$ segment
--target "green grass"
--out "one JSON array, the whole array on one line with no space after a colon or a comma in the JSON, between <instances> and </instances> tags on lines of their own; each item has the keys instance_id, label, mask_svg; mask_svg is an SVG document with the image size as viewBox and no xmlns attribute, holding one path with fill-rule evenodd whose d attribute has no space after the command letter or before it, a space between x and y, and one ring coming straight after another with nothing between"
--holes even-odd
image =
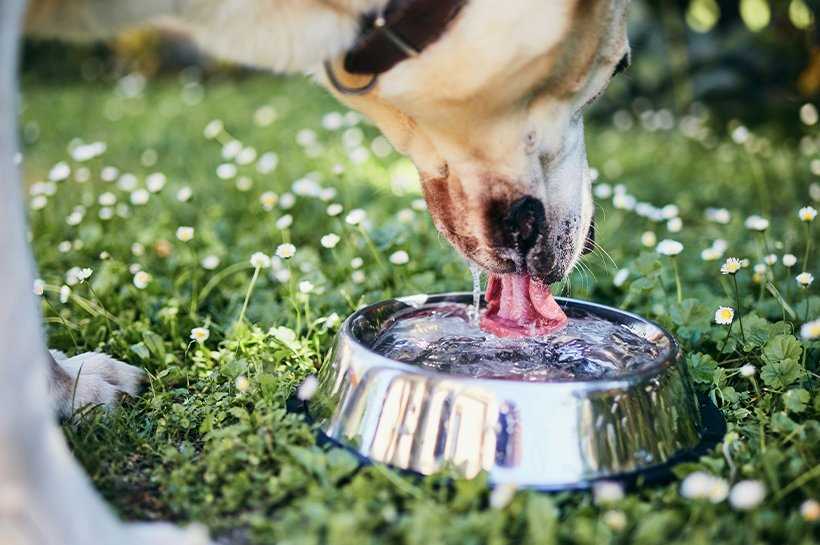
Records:
<instances>
[{"instance_id":1,"label":"green grass","mask_svg":"<svg viewBox=\"0 0 820 545\"><path fill-rule=\"evenodd\" d=\"M329 315L345 316L362 304L401 294L469 289L467 267L435 231L426 212L406 212L420 195L390 181L408 172L408 162L395 154L355 164L348 158L341 131L323 130L323 114L342 109L319 89L303 81L257 76L234 80L214 79L200 87L171 79L149 82L143 94L127 99L108 83L25 81L24 88L25 179L31 184L43 180L57 161L90 169L88 182L61 181L43 209L31 211L33 242L46 292L42 303L51 346L73 353L97 348L148 370L151 378L145 393L109 415L96 408L64 425L70 445L102 493L125 519L201 520L226 541L287 544L436 543L813 543L819 527L800 516L800 503L820 496L820 398L817 394L819 342L800 338L799 325L820 313L817 284L802 290L793 279L804 267L817 274L817 249L804 261L805 244L816 237L816 224L801 224L796 210L809 202L809 155L799 153L798 143L764 139L765 131L744 146L713 133L700 142L676 131L616 130L599 122L588 130L591 163L602 168L600 183L622 183L640 201L678 205L684 228L678 233L599 198L599 241L616 265L599 253L590 255L565 288L571 295L623 307L658 321L679 336L697 388L714 399L729 421L726 440L700 462L677 467L680 478L698 468L733 482L760 479L768 491L763 503L749 511L680 496L680 483L638 489L611 505L597 505L589 493L540 494L522 491L505 508L491 508L485 478L451 483L445 475L416 480L377 466L360 470L347 452L316 447L312 426L285 410L285 400L324 359L336 327ZM211 119L221 119L230 135L261 153L275 150L280 163L272 173L259 174L252 165L238 167L254 184L247 192L216 176L222 145L202 135ZM751 265L737 274L744 333L713 323L719 305L738 307L730 278L718 272L723 259L704 262L699 253L718 238L727 240L726 254L759 263L766 254L796 253L799 263L789 271L779 261L754 281ZM282 195L310 171L335 190L345 212L333 218L324 213L328 202L297 195L293 209L265 211L259 197L268 190ZM100 179L107 164L135 175L140 188L149 172L164 172L168 183L143 206L130 205L128 192ZM253 289L243 322L238 320L254 273L248 259L257 250L271 255L283 241L296 245L296 257L276 265L292 273L284 283L263 269ZM683 301L677 300L672 261L641 245L645 230L685 244L677 259ZM66 150L73 138L107 142L105 155L79 165ZM76 285L65 305L58 294L68 268L93 267L89 282ZM128 207L100 220L98 196L109 191ZM314 130L322 152L309 158L295 137L303 127ZM749 214L762 214L772 221L764 236L742 226ZM704 210L711 206L729 208L732 218L726 226L705 220ZM266 104L274 108L278 119L266 128L254 125L254 113ZM365 208L369 223L364 229L346 224L343 218L353 208ZM365 146L379 134L372 126L362 125L347 134L348 143L363 136ZM189 340L192 327L207 327L211 335L202 345ZM342 240L332 251L319 245L322 234L338 233ZM390 266L387 257L400 249L411 255L407 265ZM184 243L174 237L178 226L194 226L194 239ZM133 282L136 266L152 276L143 290ZM194 193L188 203L176 200L177 189L188 184ZM85 214L78 226L65 222L77 205ZM278 229L275 222L287 212L294 218L289 229ZM199 265L208 254L220 258L215 271ZM745 363L757 367L752 381L738 372ZM623 286L612 285L617 270L630 271ZM300 294L298 283L312 281L314 293ZM362 276L350 266L354 257L363 259ZM282 326L297 332L293 343L283 331ZM202 102L189 103L203 89Z\"/></svg>"}]
</instances>

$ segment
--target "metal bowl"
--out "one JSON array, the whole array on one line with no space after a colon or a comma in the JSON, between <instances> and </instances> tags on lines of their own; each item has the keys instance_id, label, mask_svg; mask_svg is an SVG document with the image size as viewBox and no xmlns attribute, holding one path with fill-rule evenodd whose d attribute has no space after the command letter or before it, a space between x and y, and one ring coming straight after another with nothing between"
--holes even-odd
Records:
<instances>
[{"instance_id":1,"label":"metal bowl","mask_svg":"<svg viewBox=\"0 0 820 545\"><path fill-rule=\"evenodd\" d=\"M601 479L634 479L636 475L657 473L721 437L721 426L705 426L701 404L694 392L674 338L657 325L641 317L609 307L577 300L558 298L561 307L580 309L624 325L658 345L660 356L638 370L602 380L545 382L476 378L433 371L386 358L368 349L384 324L393 314L411 307L440 302L472 303L471 293L421 295L380 302L357 311L345 321L336 340L333 353L320 372L320 387L307 409L330 440L352 449L367 459L426 475L450 468L468 479L486 470L492 484L508 483L542 489L584 488Z\"/></svg>"}]
</instances>

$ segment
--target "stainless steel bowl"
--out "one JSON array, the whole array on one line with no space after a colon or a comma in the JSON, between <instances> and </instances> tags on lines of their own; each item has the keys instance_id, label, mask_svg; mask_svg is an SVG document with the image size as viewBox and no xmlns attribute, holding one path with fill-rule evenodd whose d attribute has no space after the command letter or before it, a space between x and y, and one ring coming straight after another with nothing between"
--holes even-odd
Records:
<instances>
[{"instance_id":1,"label":"stainless steel bowl","mask_svg":"<svg viewBox=\"0 0 820 545\"><path fill-rule=\"evenodd\" d=\"M437 372L385 358L368 349L387 319L402 309L437 302L471 303L471 293L413 296L374 304L351 315L342 326L331 357L320 372L320 388L307 409L329 439L360 453L364 458L422 474L430 474L449 467L469 479L485 469L492 484L509 483L543 489L582 488L599 479L625 478L665 468L723 432L705 427L701 407L692 387L675 339L659 326L639 316L593 303L558 297L561 307L575 307L628 326L659 346L659 357L639 370L610 379L590 381L534 382L499 379L480 379Z\"/></svg>"}]
</instances>

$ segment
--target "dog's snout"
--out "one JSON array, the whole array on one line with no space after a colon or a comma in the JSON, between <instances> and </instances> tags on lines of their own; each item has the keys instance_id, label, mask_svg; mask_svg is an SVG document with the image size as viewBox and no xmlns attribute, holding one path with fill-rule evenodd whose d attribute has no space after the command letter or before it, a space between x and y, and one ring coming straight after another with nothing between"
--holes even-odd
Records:
<instances>
[{"instance_id":1,"label":"dog's snout","mask_svg":"<svg viewBox=\"0 0 820 545\"><path fill-rule=\"evenodd\" d=\"M509 209L505 219L506 226L513 239L514 245L523 256L536 244L538 237L542 232L545 226L545 214L543 204L538 200L528 195L513 202Z\"/></svg>"}]
</instances>

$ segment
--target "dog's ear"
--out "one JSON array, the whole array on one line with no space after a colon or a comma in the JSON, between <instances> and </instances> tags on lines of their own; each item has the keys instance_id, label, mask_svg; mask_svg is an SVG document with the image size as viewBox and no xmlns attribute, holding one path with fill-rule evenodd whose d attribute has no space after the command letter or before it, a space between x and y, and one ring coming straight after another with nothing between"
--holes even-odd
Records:
<instances>
[{"instance_id":1,"label":"dog's ear","mask_svg":"<svg viewBox=\"0 0 820 545\"><path fill-rule=\"evenodd\" d=\"M375 9L384 0L106 0L101 2L84 0L31 0L25 22L25 31L33 36L86 41L109 38L127 29L149 26L167 27L188 34L208 54L255 67L281 72L303 71L319 66L322 61L341 55L353 44L359 32L360 15Z\"/></svg>"}]
</instances>

